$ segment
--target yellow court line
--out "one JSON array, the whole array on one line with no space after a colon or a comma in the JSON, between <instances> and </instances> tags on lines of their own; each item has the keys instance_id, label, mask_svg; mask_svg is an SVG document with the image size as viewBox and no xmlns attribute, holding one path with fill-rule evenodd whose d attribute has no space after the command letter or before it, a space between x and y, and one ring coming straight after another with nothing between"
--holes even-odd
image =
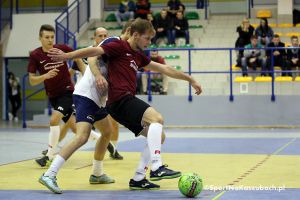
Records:
<instances>
[{"instance_id":1,"label":"yellow court line","mask_svg":"<svg viewBox=\"0 0 300 200\"><path fill-rule=\"evenodd\" d=\"M216 196L212 198L212 200L216 200L220 198L226 191L223 191L217 195Z\"/></svg>"}]
</instances>

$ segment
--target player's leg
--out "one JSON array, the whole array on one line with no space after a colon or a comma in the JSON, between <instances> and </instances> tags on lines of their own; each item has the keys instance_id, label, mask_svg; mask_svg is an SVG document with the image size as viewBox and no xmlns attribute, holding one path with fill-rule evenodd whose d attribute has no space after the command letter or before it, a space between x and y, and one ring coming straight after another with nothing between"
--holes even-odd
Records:
<instances>
[{"instance_id":1,"label":"player's leg","mask_svg":"<svg viewBox=\"0 0 300 200\"><path fill-rule=\"evenodd\" d=\"M143 115L145 111L149 106L148 104L137 98L132 96L127 96L119 101L107 107L109 112L114 119L126 127L133 132L137 136L141 133L144 128L141 126L141 122ZM146 146L142 152L140 162L133 178L129 181L129 185L130 189L136 190L140 190L159 189L161 186L154 184L150 182L145 178L148 165L150 161L150 155L148 146Z\"/></svg>"},{"instance_id":2,"label":"player's leg","mask_svg":"<svg viewBox=\"0 0 300 200\"><path fill-rule=\"evenodd\" d=\"M119 160L123 160L123 156L120 155L117 149L117 144L119 136L119 125L117 121L113 119L110 115L108 115L108 119L111 123L112 127L112 133L111 140L107 147L108 151L110 152L110 156L112 159Z\"/></svg>"},{"instance_id":3,"label":"player's leg","mask_svg":"<svg viewBox=\"0 0 300 200\"><path fill-rule=\"evenodd\" d=\"M101 136L97 141L94 154L93 166L92 169L93 169L92 174L90 177L89 182L92 184L105 184L114 183L115 181L104 173L103 170L103 160L105 155L106 149L111 139L112 131L113 130L111 122L108 118L107 115L106 117L102 119L95 122L94 125L101 133ZM105 109L105 113L107 113Z\"/></svg>"},{"instance_id":4,"label":"player's leg","mask_svg":"<svg viewBox=\"0 0 300 200\"><path fill-rule=\"evenodd\" d=\"M162 164L161 151L161 144L165 137L165 135L163 132L163 118L161 114L152 107L150 107L145 110L142 120L142 123L149 126L148 131L146 136L151 158L151 165L150 180L154 181L164 179L169 179L179 177L182 173L178 171L174 171L165 167L167 166Z\"/></svg>"},{"instance_id":5,"label":"player's leg","mask_svg":"<svg viewBox=\"0 0 300 200\"><path fill-rule=\"evenodd\" d=\"M48 147L46 155L41 158L34 160L42 167L43 167L49 164L53 158L55 154L55 149L58 143L59 139L60 132L60 128L59 124L61 119L62 119L63 115L62 113L55 110L52 113L50 120L50 129L48 141Z\"/></svg>"},{"instance_id":6,"label":"player's leg","mask_svg":"<svg viewBox=\"0 0 300 200\"><path fill-rule=\"evenodd\" d=\"M76 106L77 111L76 120L77 121L76 126L76 130L77 132L73 138L61 149L60 153L56 156L48 170L40 177L39 182L44 185L48 188L55 193L62 193L61 189L58 186L56 182L56 175L66 160L79 148L86 143L89 137L95 117L94 115L98 108L94 103L86 98L76 95L74 95L74 102Z\"/></svg>"},{"instance_id":7,"label":"player's leg","mask_svg":"<svg viewBox=\"0 0 300 200\"><path fill-rule=\"evenodd\" d=\"M55 154L55 149L59 141L60 133L60 127L59 125L61 120L64 119L64 122L68 121L73 112L73 106L72 91L69 91L58 97L51 98L49 99L51 104L54 109L51 116L50 121L50 130L49 137L48 150L46 155L41 158L36 160L36 161L39 165L43 167L49 164L49 163L53 158Z\"/></svg>"},{"instance_id":8,"label":"player's leg","mask_svg":"<svg viewBox=\"0 0 300 200\"><path fill-rule=\"evenodd\" d=\"M79 148L86 143L89 137L90 131L92 127L91 123L85 122L78 122L76 125L77 130L77 134L72 138L70 142L63 146L60 152L55 158L51 164L48 170L40 177L39 182L44 185L53 192L58 194L62 193L62 191L58 186L56 182L56 176L58 172L69 157Z\"/></svg>"}]
</instances>

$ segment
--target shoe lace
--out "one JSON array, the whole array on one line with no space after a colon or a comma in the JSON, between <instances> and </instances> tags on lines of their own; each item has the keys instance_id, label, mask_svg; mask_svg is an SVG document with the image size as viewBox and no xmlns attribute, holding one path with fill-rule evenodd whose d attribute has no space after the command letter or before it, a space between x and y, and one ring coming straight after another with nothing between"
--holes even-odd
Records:
<instances>
[{"instance_id":1,"label":"shoe lace","mask_svg":"<svg viewBox=\"0 0 300 200\"><path fill-rule=\"evenodd\" d=\"M52 177L48 177L52 180L52 182L56 187L58 187L57 180L56 176Z\"/></svg>"}]
</instances>

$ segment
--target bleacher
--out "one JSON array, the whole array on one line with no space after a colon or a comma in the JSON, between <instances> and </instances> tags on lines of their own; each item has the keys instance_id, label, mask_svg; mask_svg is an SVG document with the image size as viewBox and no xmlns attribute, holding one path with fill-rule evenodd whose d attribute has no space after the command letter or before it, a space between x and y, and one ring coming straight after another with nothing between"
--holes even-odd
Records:
<instances>
[{"instance_id":1,"label":"bleacher","mask_svg":"<svg viewBox=\"0 0 300 200\"><path fill-rule=\"evenodd\" d=\"M244 14L226 15L211 15L209 20L204 20L204 10L198 10L195 8L187 8L185 16L189 16L190 34L191 47L204 48L228 48L233 47L237 37L236 28L245 16ZM192 51L192 71L229 71L230 66L229 59L229 51L210 51ZM207 73L203 74L195 73L195 78L199 80L203 88L203 95L229 95L230 91L229 74L221 73ZM246 81L239 73L234 73L233 78L234 94L241 94L240 85L245 83L249 85L249 89L247 94L271 94L271 82L269 78L249 77ZM250 21L252 25L257 26L260 20L259 15L267 17L270 25L272 26L275 33L279 33L283 42L289 44L290 36L294 34L299 35L300 29L300 25L295 27L288 23L277 23L276 14L267 12L263 13L256 12L257 17L251 18ZM112 11L105 11L103 21L93 21L86 33L81 35L79 42L79 46L87 46L91 44L91 40L95 27L102 26L108 29L110 35L119 35L121 30L117 25ZM160 54L165 57L167 63L174 66L183 71L188 71L188 56L187 52L181 51L161 51ZM300 83L297 78L291 80L281 77L278 68L275 77L275 92L278 94L292 94L298 91L297 87ZM168 94L184 95L188 95L187 83L178 80L169 79L169 89ZM233 50L232 55L232 60L234 65L236 58L236 54ZM169 47L163 44L167 41L162 41L158 47L165 48ZM176 40L177 45L183 41ZM240 68L232 68L236 72ZM158 13L159 9L153 12Z\"/></svg>"}]
</instances>

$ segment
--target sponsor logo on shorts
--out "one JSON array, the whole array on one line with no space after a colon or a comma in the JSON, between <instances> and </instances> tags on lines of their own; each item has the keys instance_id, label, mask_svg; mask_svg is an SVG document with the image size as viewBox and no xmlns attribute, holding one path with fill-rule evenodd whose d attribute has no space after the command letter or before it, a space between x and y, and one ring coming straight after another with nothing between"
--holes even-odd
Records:
<instances>
[{"instance_id":1,"label":"sponsor logo on shorts","mask_svg":"<svg viewBox=\"0 0 300 200\"><path fill-rule=\"evenodd\" d=\"M63 107L60 106L56 109L62 111L64 110Z\"/></svg>"},{"instance_id":2,"label":"sponsor logo on shorts","mask_svg":"<svg viewBox=\"0 0 300 200\"><path fill-rule=\"evenodd\" d=\"M160 154L160 151L159 150L155 150L154 154L155 153L156 154Z\"/></svg>"},{"instance_id":3,"label":"sponsor logo on shorts","mask_svg":"<svg viewBox=\"0 0 300 200\"><path fill-rule=\"evenodd\" d=\"M90 115L88 115L87 118L88 119L92 121L94 121L94 116Z\"/></svg>"}]
</instances>

